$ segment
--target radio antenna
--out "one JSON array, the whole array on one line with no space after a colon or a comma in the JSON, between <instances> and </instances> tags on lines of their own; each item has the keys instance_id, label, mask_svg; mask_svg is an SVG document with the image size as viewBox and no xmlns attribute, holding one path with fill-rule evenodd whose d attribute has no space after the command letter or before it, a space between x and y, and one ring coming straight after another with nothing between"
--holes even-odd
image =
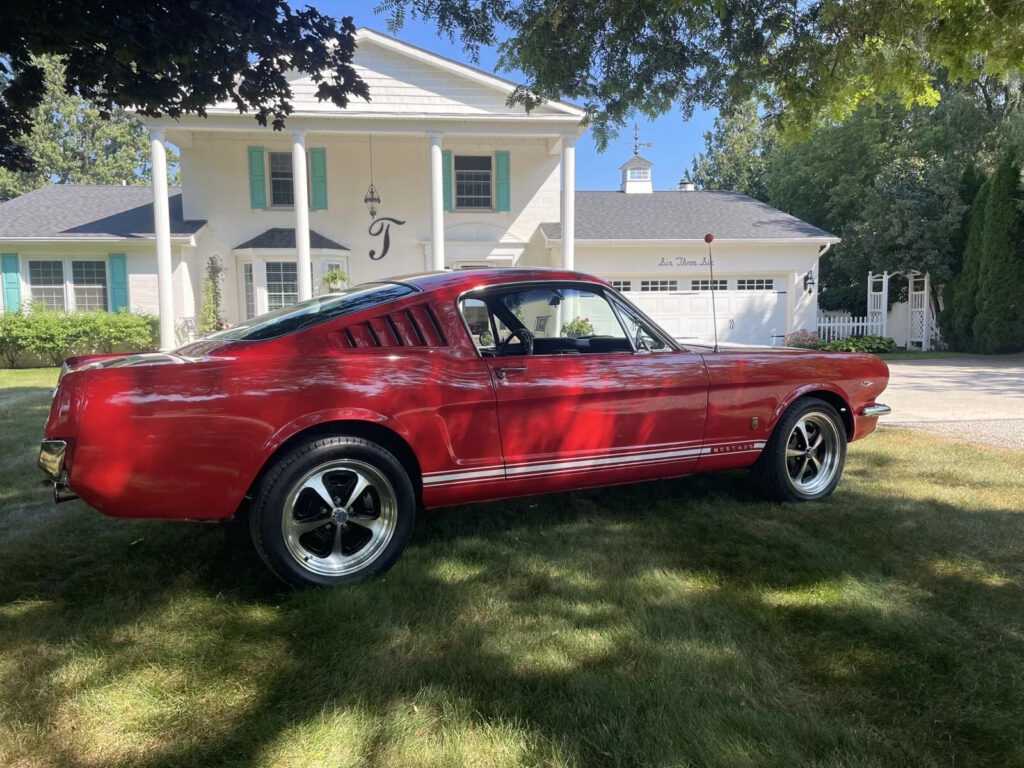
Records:
<instances>
[{"instance_id":1,"label":"radio antenna","mask_svg":"<svg viewBox=\"0 0 1024 768\"><path fill-rule=\"evenodd\" d=\"M704 239L708 246L708 256L710 276L710 285L715 346L713 352L718 353L720 350L718 338L716 304L715 298L716 288L713 269L713 261L711 245L713 241L714 237L712 233L706 233Z\"/></svg>"}]
</instances>

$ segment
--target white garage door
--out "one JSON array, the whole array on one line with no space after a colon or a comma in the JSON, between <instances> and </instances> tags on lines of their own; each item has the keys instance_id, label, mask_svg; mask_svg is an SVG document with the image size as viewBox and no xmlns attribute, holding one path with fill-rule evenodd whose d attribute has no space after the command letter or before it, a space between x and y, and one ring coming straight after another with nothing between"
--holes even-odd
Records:
<instances>
[{"instance_id":1,"label":"white garage door","mask_svg":"<svg viewBox=\"0 0 1024 768\"><path fill-rule=\"evenodd\" d=\"M787 332L785 291L777 290L783 284L780 278L754 276L743 278L716 278L715 300L719 342L778 346ZM637 278L625 280L614 280L613 284L656 321L673 337L683 341L714 342L710 280L670 280Z\"/></svg>"}]
</instances>

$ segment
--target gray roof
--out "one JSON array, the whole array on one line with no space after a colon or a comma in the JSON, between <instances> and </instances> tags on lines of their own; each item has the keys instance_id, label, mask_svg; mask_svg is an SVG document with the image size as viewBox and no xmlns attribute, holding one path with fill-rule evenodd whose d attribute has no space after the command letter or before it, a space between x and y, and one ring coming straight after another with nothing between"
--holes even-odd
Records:
<instances>
[{"instance_id":1,"label":"gray roof","mask_svg":"<svg viewBox=\"0 0 1024 768\"><path fill-rule=\"evenodd\" d=\"M807 238L812 240L839 239L831 234L746 195L728 191L701 190L697 191L660 191L628 194L617 191L580 191L575 194L575 239L580 240L700 240L709 231L718 239L750 239L754 240ZM561 223L555 222L540 225L547 239L561 240Z\"/></svg>"},{"instance_id":2,"label":"gray roof","mask_svg":"<svg viewBox=\"0 0 1024 768\"><path fill-rule=\"evenodd\" d=\"M79 185L51 184L0 204L0 238L52 239L59 240L119 237L124 238L154 238L153 209L153 189L149 186ZM205 226L205 220L183 220L181 189L172 186L169 191L170 227L172 236L189 236Z\"/></svg>"},{"instance_id":3,"label":"gray roof","mask_svg":"<svg viewBox=\"0 0 1024 768\"><path fill-rule=\"evenodd\" d=\"M295 248L295 228L271 228L239 245L235 246L235 250L250 249L271 249L278 250ZM311 249L322 249L348 251L348 248L322 235L314 230L309 230Z\"/></svg>"}]
</instances>

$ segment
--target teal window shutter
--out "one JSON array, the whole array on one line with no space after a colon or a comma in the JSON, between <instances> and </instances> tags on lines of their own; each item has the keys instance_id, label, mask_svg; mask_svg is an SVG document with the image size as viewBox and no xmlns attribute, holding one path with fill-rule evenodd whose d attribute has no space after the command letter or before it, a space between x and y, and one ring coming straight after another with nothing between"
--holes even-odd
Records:
<instances>
[{"instance_id":1,"label":"teal window shutter","mask_svg":"<svg viewBox=\"0 0 1024 768\"><path fill-rule=\"evenodd\" d=\"M266 183L264 163L264 148L259 146L248 146L248 162L250 201L251 208L256 209L266 208Z\"/></svg>"},{"instance_id":2,"label":"teal window shutter","mask_svg":"<svg viewBox=\"0 0 1024 768\"><path fill-rule=\"evenodd\" d=\"M315 210L323 210L327 208L327 186L326 153L325 148L310 148L309 153L311 197L311 208Z\"/></svg>"},{"instance_id":3,"label":"teal window shutter","mask_svg":"<svg viewBox=\"0 0 1024 768\"><path fill-rule=\"evenodd\" d=\"M445 211L454 211L452 183L452 152L449 150L442 150L442 180L444 208Z\"/></svg>"},{"instance_id":4,"label":"teal window shutter","mask_svg":"<svg viewBox=\"0 0 1024 768\"><path fill-rule=\"evenodd\" d=\"M2 274L2 288L4 309L13 311L20 310L20 282L19 277L18 254L14 253L2 253L0 257L0 274Z\"/></svg>"},{"instance_id":5,"label":"teal window shutter","mask_svg":"<svg viewBox=\"0 0 1024 768\"><path fill-rule=\"evenodd\" d=\"M114 312L128 308L128 289L126 263L126 255L118 253L109 253L108 258L110 310Z\"/></svg>"},{"instance_id":6,"label":"teal window shutter","mask_svg":"<svg viewBox=\"0 0 1024 768\"><path fill-rule=\"evenodd\" d=\"M510 160L508 151L495 151L494 156L495 178L495 211L510 211Z\"/></svg>"}]
</instances>

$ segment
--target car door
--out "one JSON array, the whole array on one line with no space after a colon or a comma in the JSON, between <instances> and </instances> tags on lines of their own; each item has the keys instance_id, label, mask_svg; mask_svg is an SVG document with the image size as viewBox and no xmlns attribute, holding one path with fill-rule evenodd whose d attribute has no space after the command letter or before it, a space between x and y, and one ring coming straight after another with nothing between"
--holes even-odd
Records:
<instances>
[{"instance_id":1,"label":"car door","mask_svg":"<svg viewBox=\"0 0 1024 768\"><path fill-rule=\"evenodd\" d=\"M503 286L481 295L468 320L494 381L506 479L512 493L536 492L681 475L690 472L698 459L705 423L709 379L701 356L674 348L668 340L622 304L609 299L603 287L591 284L531 284L514 287ZM486 304L490 322L484 320L479 305ZM532 345L523 340L523 332L532 338Z\"/></svg>"}]
</instances>

